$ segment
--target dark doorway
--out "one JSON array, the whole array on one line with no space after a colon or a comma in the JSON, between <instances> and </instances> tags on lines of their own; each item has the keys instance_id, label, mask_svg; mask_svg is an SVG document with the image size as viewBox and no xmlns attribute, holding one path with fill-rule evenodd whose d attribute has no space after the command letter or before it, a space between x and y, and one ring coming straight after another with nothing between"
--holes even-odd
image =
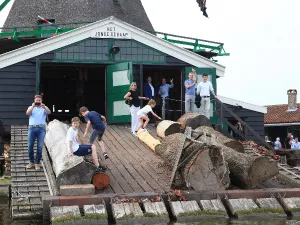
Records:
<instances>
[{"instance_id":1,"label":"dark doorway","mask_svg":"<svg viewBox=\"0 0 300 225\"><path fill-rule=\"evenodd\" d=\"M171 67L149 66L144 66L143 73L143 83L147 82L147 78L150 76L152 79L152 84L154 87L155 95L155 99L157 103L156 112L161 115L160 107L161 103L161 99L158 93L161 84L162 78L166 78L166 83L170 84L170 79L173 79L174 86L175 87L170 89L169 94L169 117L168 119L175 121L181 116L182 112L182 107L181 103L182 99L182 90L183 92L182 86L183 82L182 73L182 68L180 67L175 67L169 68Z\"/></svg>"},{"instance_id":2,"label":"dark doorway","mask_svg":"<svg viewBox=\"0 0 300 225\"><path fill-rule=\"evenodd\" d=\"M41 73L40 92L43 93L43 102L51 109L52 113L49 117L49 120L57 119L63 121L67 120L68 122L73 116L78 116L80 107L85 106L90 110L93 110L105 115L105 98L106 100L105 91L105 66L77 64L60 64L57 63L53 64L42 64L41 69Z\"/></svg>"}]
</instances>

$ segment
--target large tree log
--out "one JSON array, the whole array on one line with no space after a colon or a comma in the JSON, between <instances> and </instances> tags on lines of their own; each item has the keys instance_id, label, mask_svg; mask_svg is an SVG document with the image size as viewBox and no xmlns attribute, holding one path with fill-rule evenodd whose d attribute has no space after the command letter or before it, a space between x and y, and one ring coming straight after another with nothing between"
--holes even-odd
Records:
<instances>
[{"instance_id":1,"label":"large tree log","mask_svg":"<svg viewBox=\"0 0 300 225\"><path fill-rule=\"evenodd\" d=\"M74 156L68 157L69 152L67 147L66 140L66 136L69 126L57 120L53 120L48 124L45 140L45 144L52 160L52 165L54 172L56 176L57 185L59 186L63 185L82 184L91 184L92 177L97 168L91 163L85 161L83 157Z\"/></svg>"},{"instance_id":2,"label":"large tree log","mask_svg":"<svg viewBox=\"0 0 300 225\"><path fill-rule=\"evenodd\" d=\"M155 152L156 145L157 146L161 144L159 140L155 139L150 133L146 132L145 132L140 129L138 132L138 138L143 142L152 150Z\"/></svg>"},{"instance_id":3,"label":"large tree log","mask_svg":"<svg viewBox=\"0 0 300 225\"><path fill-rule=\"evenodd\" d=\"M193 132L193 136L194 138L198 136L197 131L198 133L202 132L205 133L214 134L215 137L217 142L233 149L239 152L244 153L244 147L242 143L234 139L229 138L225 136L221 133L215 130L211 127L203 126L199 126L201 127L196 128L194 134Z\"/></svg>"},{"instance_id":4,"label":"large tree log","mask_svg":"<svg viewBox=\"0 0 300 225\"><path fill-rule=\"evenodd\" d=\"M176 133L178 133L182 132L181 129L182 127L180 123L175 122L168 120L164 120L160 122L157 127L157 135L162 138L164 138L169 135Z\"/></svg>"},{"instance_id":5,"label":"large tree log","mask_svg":"<svg viewBox=\"0 0 300 225\"><path fill-rule=\"evenodd\" d=\"M192 187L196 191L210 190L225 189L229 186L230 182L229 175L229 171L226 163L222 155L222 149L211 145L196 143L191 143L186 146L179 161L178 168L175 178L175 186L183 185ZM169 135L163 140L161 145L156 146L155 152L162 157L166 165L173 169L175 165L178 153L181 149L182 143L185 139L185 135L181 133L174 133L176 134Z\"/></svg>"},{"instance_id":6,"label":"large tree log","mask_svg":"<svg viewBox=\"0 0 300 225\"><path fill-rule=\"evenodd\" d=\"M258 185L262 184L262 183L276 175L278 172L277 161L270 160L266 157L260 156L254 156L249 154L240 153L226 146L221 143L220 139L216 138L217 143L208 136L206 137L203 135L198 138L199 141L203 141L215 143L215 145L223 149L225 159L228 165L230 172L230 178L232 183L241 188L253 188ZM203 127L201 127L202 131L205 130Z\"/></svg>"},{"instance_id":7,"label":"large tree log","mask_svg":"<svg viewBox=\"0 0 300 225\"><path fill-rule=\"evenodd\" d=\"M191 127L192 129L196 129L197 127L204 126L212 127L211 123L209 119L203 115L198 114L194 113L187 113L183 115L176 121L184 125Z\"/></svg>"}]
</instances>

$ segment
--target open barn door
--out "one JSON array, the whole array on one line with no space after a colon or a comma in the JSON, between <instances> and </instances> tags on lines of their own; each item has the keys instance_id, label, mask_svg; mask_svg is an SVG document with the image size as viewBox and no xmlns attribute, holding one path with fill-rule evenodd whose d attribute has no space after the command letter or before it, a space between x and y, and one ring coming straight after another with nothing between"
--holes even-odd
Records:
<instances>
[{"instance_id":1,"label":"open barn door","mask_svg":"<svg viewBox=\"0 0 300 225\"><path fill-rule=\"evenodd\" d=\"M130 84L133 80L132 71L132 62L123 62L125 63L120 63L107 66L107 106L107 111L108 123L122 123L131 121L130 110L129 106L125 103L124 96L129 90Z\"/></svg>"}]
</instances>

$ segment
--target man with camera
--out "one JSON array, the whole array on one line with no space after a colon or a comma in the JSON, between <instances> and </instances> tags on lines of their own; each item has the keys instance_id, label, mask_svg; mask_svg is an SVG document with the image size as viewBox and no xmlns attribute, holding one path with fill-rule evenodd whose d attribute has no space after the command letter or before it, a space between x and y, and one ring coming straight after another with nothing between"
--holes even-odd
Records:
<instances>
[{"instance_id":1,"label":"man with camera","mask_svg":"<svg viewBox=\"0 0 300 225\"><path fill-rule=\"evenodd\" d=\"M44 140L46 133L46 120L47 114L51 113L50 109L42 103L42 96L40 95L35 95L34 102L31 106L29 106L25 114L29 116L28 140L28 146L29 164L25 167L29 169L34 166L36 170L40 170L40 161L42 156L42 152ZM34 151L33 149L36 138L37 140L37 150L36 157L34 160Z\"/></svg>"}]
</instances>

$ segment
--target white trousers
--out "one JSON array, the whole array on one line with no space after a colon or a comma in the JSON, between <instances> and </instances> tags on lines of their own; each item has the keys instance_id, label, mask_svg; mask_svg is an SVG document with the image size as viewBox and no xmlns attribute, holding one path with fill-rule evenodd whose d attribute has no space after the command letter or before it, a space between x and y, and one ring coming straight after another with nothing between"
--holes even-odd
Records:
<instances>
[{"instance_id":1,"label":"white trousers","mask_svg":"<svg viewBox=\"0 0 300 225\"><path fill-rule=\"evenodd\" d=\"M210 119L210 98L201 98L201 105L200 110L201 114L205 116L209 119Z\"/></svg>"},{"instance_id":2,"label":"white trousers","mask_svg":"<svg viewBox=\"0 0 300 225\"><path fill-rule=\"evenodd\" d=\"M131 116L131 129L132 133L136 131L139 125L139 120L137 114L137 113L140 109L140 107L136 107L132 105L130 108Z\"/></svg>"}]
</instances>

